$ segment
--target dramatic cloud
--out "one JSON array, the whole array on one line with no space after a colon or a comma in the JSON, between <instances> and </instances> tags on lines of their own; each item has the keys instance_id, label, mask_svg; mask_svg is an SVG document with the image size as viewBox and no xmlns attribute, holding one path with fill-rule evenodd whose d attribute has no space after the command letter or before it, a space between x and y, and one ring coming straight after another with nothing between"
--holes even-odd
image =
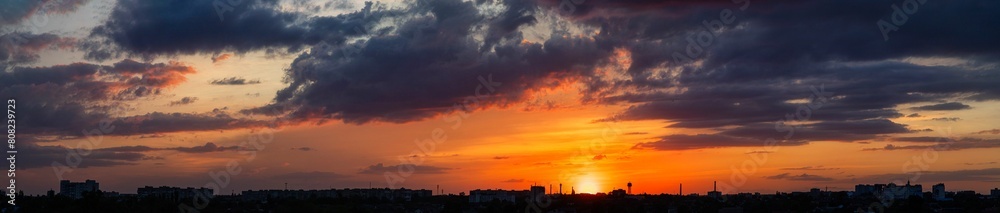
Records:
<instances>
[{"instance_id":1,"label":"dramatic cloud","mask_svg":"<svg viewBox=\"0 0 1000 213\"><path fill-rule=\"evenodd\" d=\"M525 181L525 179L509 179L507 180L502 181L500 182L509 183L520 183Z\"/></svg>"},{"instance_id":2,"label":"dramatic cloud","mask_svg":"<svg viewBox=\"0 0 1000 213\"><path fill-rule=\"evenodd\" d=\"M995 75L1000 44L982 35L951 34L944 40L927 36L943 29L963 32L964 27L952 23L974 23L984 17L999 17L990 11L1000 8L998 4L961 4L949 9L931 8L942 2L923 4L920 16L911 17L915 24L893 33L887 42L873 23L890 15L890 1L872 1L756 2L752 3L663 1L659 2L631 2L589 1L579 5L569 14L576 22L602 29L595 39L612 38L629 53L631 64L625 72L626 78L589 80L591 99L599 103L628 104L629 108L605 120L666 120L669 127L721 130L716 136L700 135L697 141L685 140L695 136L669 136L658 142L637 145L670 150L762 144L744 139L778 138L775 122L790 117L817 123L803 124L796 128L793 140L858 141L917 131L889 120L903 116L899 111L903 105L939 102L943 104L915 107L914 110L958 110L972 108L955 100L994 101L1000 99L1000 90L990 85L1000 83L1000 76ZM928 60L952 60L954 65L929 65ZM720 11L728 11L734 16L729 24L720 18ZM986 34L1000 37L1000 30L989 30ZM552 8L560 1L547 1ZM825 11L821 13L804 13L800 11ZM704 23L716 24L706 30ZM812 105L822 103L820 109Z\"/></svg>"},{"instance_id":3,"label":"dramatic cloud","mask_svg":"<svg viewBox=\"0 0 1000 213\"><path fill-rule=\"evenodd\" d=\"M990 165L997 164L997 162L992 161L990 162L985 162L969 163L964 163L964 165Z\"/></svg>"},{"instance_id":4,"label":"dramatic cloud","mask_svg":"<svg viewBox=\"0 0 1000 213\"><path fill-rule=\"evenodd\" d=\"M239 85L258 84L262 82L259 80L248 80L243 78L237 77L228 77L230 78L226 78L213 80L209 83L216 85Z\"/></svg>"},{"instance_id":5,"label":"dramatic cloud","mask_svg":"<svg viewBox=\"0 0 1000 213\"><path fill-rule=\"evenodd\" d=\"M204 145L200 146L186 147L172 147L158 148L146 146L131 146L113 147L97 149L97 151L120 152L139 152L162 151L166 150L171 151L175 151L189 153L204 153L213 152L232 151L239 150L240 147L236 146L219 146L213 143L209 142Z\"/></svg>"},{"instance_id":6,"label":"dramatic cloud","mask_svg":"<svg viewBox=\"0 0 1000 213\"><path fill-rule=\"evenodd\" d=\"M645 149L668 150L680 150L727 147L758 147L764 145L764 141L760 140L715 134L700 134L696 135L670 135L662 137L659 141L640 143L633 146L633 149ZM805 145L807 142L799 141L787 141L775 144L782 146L790 146Z\"/></svg>"},{"instance_id":7,"label":"dramatic cloud","mask_svg":"<svg viewBox=\"0 0 1000 213\"><path fill-rule=\"evenodd\" d=\"M0 70L12 69L14 65L21 65L36 62L40 57L39 52L49 49L68 49L75 45L75 39L61 37L53 34L10 33L8 34L0 34Z\"/></svg>"},{"instance_id":8,"label":"dramatic cloud","mask_svg":"<svg viewBox=\"0 0 1000 213\"><path fill-rule=\"evenodd\" d=\"M943 117L941 118L933 118L929 120L934 121L948 121L952 122L961 120L961 118L953 117Z\"/></svg>"},{"instance_id":9,"label":"dramatic cloud","mask_svg":"<svg viewBox=\"0 0 1000 213\"><path fill-rule=\"evenodd\" d=\"M777 174L779 175L769 176L764 177L768 179L779 180L802 181L830 181L834 179L826 177L815 175L810 175L805 173L798 175L793 175L789 173L788 173Z\"/></svg>"},{"instance_id":10,"label":"dramatic cloud","mask_svg":"<svg viewBox=\"0 0 1000 213\"><path fill-rule=\"evenodd\" d=\"M252 128L265 128L272 122L236 118L222 112L208 113L168 113L154 112L148 114L119 118L110 123L116 127L110 134L117 135L128 135L158 133L193 131L204 131L233 129Z\"/></svg>"},{"instance_id":11,"label":"dramatic cloud","mask_svg":"<svg viewBox=\"0 0 1000 213\"><path fill-rule=\"evenodd\" d=\"M32 1L4 1L4 7L0 8L0 25L11 25L18 24L27 20L35 14L63 14L74 11L90 0L36 0ZM47 16L42 18L37 18L40 20L48 20ZM44 23L41 21L37 21L35 22Z\"/></svg>"},{"instance_id":12,"label":"dramatic cloud","mask_svg":"<svg viewBox=\"0 0 1000 213\"><path fill-rule=\"evenodd\" d=\"M291 150L304 151L315 151L315 149L314 148L306 147L299 147L295 148L291 148Z\"/></svg>"},{"instance_id":13,"label":"dramatic cloud","mask_svg":"<svg viewBox=\"0 0 1000 213\"><path fill-rule=\"evenodd\" d=\"M886 174L871 175L859 178L857 179L877 183L899 181L895 183L905 182L909 178L918 177L921 182L926 182L934 183L947 182L970 181L993 182L1000 181L1000 168L985 168L987 169L963 170L941 171L921 171L918 173L908 173Z\"/></svg>"},{"instance_id":14,"label":"dramatic cloud","mask_svg":"<svg viewBox=\"0 0 1000 213\"><path fill-rule=\"evenodd\" d=\"M948 103L944 103L931 105L927 105L915 107L914 107L910 109L916 110L937 111L954 110L958 110L971 109L971 106L962 103L954 102L950 102Z\"/></svg>"},{"instance_id":15,"label":"dramatic cloud","mask_svg":"<svg viewBox=\"0 0 1000 213\"><path fill-rule=\"evenodd\" d=\"M596 160L602 160L606 158L606 155L602 154L598 155L597 155L592 158L592 160L598 161Z\"/></svg>"},{"instance_id":16,"label":"dramatic cloud","mask_svg":"<svg viewBox=\"0 0 1000 213\"><path fill-rule=\"evenodd\" d=\"M215 56L214 55L211 59L213 63L218 63L229 59L232 55L227 53L228 54L223 54Z\"/></svg>"},{"instance_id":17,"label":"dramatic cloud","mask_svg":"<svg viewBox=\"0 0 1000 213\"><path fill-rule=\"evenodd\" d=\"M432 0L411 7L404 13L410 16L393 30L353 44L330 49L315 48L299 56L288 71L289 87L278 92L273 104L246 113L285 112L289 117L300 120L335 119L348 123L360 124L377 121L398 123L421 120L457 110L466 111L505 106L510 103L525 101L533 91L565 85L568 78L591 75L596 63L605 63L613 49L598 44L590 38L583 38L558 32L544 43L523 42L519 33L504 36L487 51L480 50L485 46L477 40L476 28L491 25L483 20L489 18L477 11L475 3L455 0ZM530 24L523 15L504 14L519 17L511 19L513 25L503 24L506 29L516 29L518 24ZM488 32L503 34L504 30Z\"/></svg>"},{"instance_id":18,"label":"dramatic cloud","mask_svg":"<svg viewBox=\"0 0 1000 213\"><path fill-rule=\"evenodd\" d=\"M18 169L34 169L41 168L47 172L51 172L52 163L57 162L66 165L71 153L90 153L79 161L77 168L98 167L105 167L125 165L133 165L147 157L145 154L137 152L108 150L78 150L60 146L41 146L30 143L19 143L19 151L23 153L33 153L25 155L18 155L17 165Z\"/></svg>"},{"instance_id":19,"label":"dramatic cloud","mask_svg":"<svg viewBox=\"0 0 1000 213\"><path fill-rule=\"evenodd\" d=\"M172 151L188 153L201 153L231 151L241 150L238 146L218 146L213 143L207 143L201 146L183 147L164 147L134 146L126 146L102 148L87 150L69 148L62 146L43 146L32 143L24 143L20 148L22 152L29 152L34 154L28 155L19 155L18 167L26 169L43 168L51 167L53 162L61 163L65 165L71 153L87 153L80 162L78 168L95 167L106 167L124 165L133 165L143 160L161 160L165 157L147 155L146 152L163 151Z\"/></svg>"},{"instance_id":20,"label":"dramatic cloud","mask_svg":"<svg viewBox=\"0 0 1000 213\"><path fill-rule=\"evenodd\" d=\"M271 178L275 179L284 180L309 181L327 181L346 178L350 176L335 173L331 172L326 172L314 171L312 172L295 172L276 175Z\"/></svg>"},{"instance_id":21,"label":"dramatic cloud","mask_svg":"<svg viewBox=\"0 0 1000 213\"><path fill-rule=\"evenodd\" d=\"M990 139L968 138L953 139L945 138L923 137L917 137L913 138L896 138L897 141L912 142L917 142L936 143L933 145L896 145L888 144L881 148L865 148L864 151L881 151L904 150L918 150L931 149L939 151L953 151L967 149L990 148L995 148L1000 147L1000 139Z\"/></svg>"},{"instance_id":22,"label":"dramatic cloud","mask_svg":"<svg viewBox=\"0 0 1000 213\"><path fill-rule=\"evenodd\" d=\"M92 30L89 39L81 48L86 51L86 58L94 60L103 60L124 56L139 56L145 58L167 55L204 53L213 55L222 52L243 53L256 50L266 50L279 53L296 53L308 46L324 42L334 45L339 45L345 42L349 36L357 36L365 33L354 29L370 29L377 20L388 15L372 15L383 11L375 11L368 3L364 9L357 12L333 17L310 17L302 13L282 11L277 0L241 1L234 5L223 2L225 6L220 6L211 1L162 2L135 0L119 0L106 22Z\"/></svg>"},{"instance_id":23,"label":"dramatic cloud","mask_svg":"<svg viewBox=\"0 0 1000 213\"><path fill-rule=\"evenodd\" d=\"M993 129L989 130L985 130L974 133L975 134L1000 134L1000 129Z\"/></svg>"},{"instance_id":24,"label":"dramatic cloud","mask_svg":"<svg viewBox=\"0 0 1000 213\"><path fill-rule=\"evenodd\" d=\"M48 100L69 102L86 101L95 101L117 99L128 99L158 94L163 89L173 87L187 80L185 75L195 73L193 68L178 62L160 63L144 63L131 60L123 60L110 66L82 63L77 63L47 67L16 67L10 72L0 73L0 84L0 91L12 96L28 98L50 92ZM37 94L29 94L33 92Z\"/></svg>"},{"instance_id":25,"label":"dramatic cloud","mask_svg":"<svg viewBox=\"0 0 1000 213\"><path fill-rule=\"evenodd\" d=\"M287 87L277 91L272 103L240 112L281 116L294 122L335 120L353 124L376 122L402 123L491 108L504 108L531 101L538 90L578 87L582 104L627 105L626 109L599 121L663 120L667 127L709 130L716 133L662 136L661 140L637 144L636 148L679 150L737 146L759 146L763 139L781 137L774 122L788 118L804 121L796 126L794 138L781 145L801 145L814 141L864 141L919 131L892 120L901 117L921 117L918 113L902 114L903 110L935 111L972 109L966 102L1000 101L1000 76L995 75L1000 59L1000 23L980 21L1000 19L1000 4L979 2L927 2L897 31L882 33L874 23L891 15L894 1L832 0L801 2L702 1L621 1L593 0L567 5L555 0L462 1L458 0L413 1L388 9L369 2L360 10L336 16L306 15L318 8L347 8L333 3L324 6L297 2L289 10L273 0L246 2L218 12L211 2L166 3L134 0L122 0L115 6L108 20L96 27L80 46L88 59L100 60L124 56L156 57L183 54L211 54L215 63L229 55L258 51L274 54L297 54L286 70ZM236 85L253 82L240 78L217 79L213 84ZM541 23L553 31L525 30Z\"/></svg>"},{"instance_id":26,"label":"dramatic cloud","mask_svg":"<svg viewBox=\"0 0 1000 213\"><path fill-rule=\"evenodd\" d=\"M169 105L172 106L181 105L185 105L193 103L199 99L196 97L184 97L179 100L175 101L171 101Z\"/></svg>"},{"instance_id":27,"label":"dramatic cloud","mask_svg":"<svg viewBox=\"0 0 1000 213\"><path fill-rule=\"evenodd\" d=\"M821 166L804 166L804 167L784 168L779 169L782 170L802 170L811 171L830 170L837 170L841 168L833 168Z\"/></svg>"},{"instance_id":28,"label":"dramatic cloud","mask_svg":"<svg viewBox=\"0 0 1000 213\"><path fill-rule=\"evenodd\" d=\"M223 112L195 113L169 113L153 112L142 115L128 116L115 116L127 110L128 105L122 101L151 97L161 94L163 90L172 88L186 80L186 75L194 73L194 69L178 62L158 63L144 63L131 60L123 60L110 66L82 63L44 67L17 67L13 71L0 73L0 96L16 98L22 122L25 134L82 135L81 130L97 128L103 122L114 126L113 131L106 134L121 135L146 134L166 132L215 130L263 126L261 122L235 118Z\"/></svg>"},{"instance_id":29,"label":"dramatic cloud","mask_svg":"<svg viewBox=\"0 0 1000 213\"><path fill-rule=\"evenodd\" d=\"M119 116L129 109L127 101L155 97L187 80L186 75L196 73L195 69L179 62L153 63L140 62L126 59L111 65L103 65L83 63L45 67L15 67L11 72L0 72L0 96L16 98L18 111L22 116L19 124L24 127L24 134L78 136L84 133L80 130L89 130L108 125L106 134L121 135L151 134L169 132L218 130L239 128L262 127L264 122L235 118L223 112L193 113L171 113L151 112L143 115ZM194 102L197 98L186 97L174 102L170 105L188 104Z\"/></svg>"},{"instance_id":30,"label":"dramatic cloud","mask_svg":"<svg viewBox=\"0 0 1000 213\"><path fill-rule=\"evenodd\" d=\"M363 168L359 171L359 174L376 174L381 175L387 172L409 171L412 170L414 174L441 174L454 169L448 168L425 165L402 164L396 165L392 165L386 166L381 163L377 164L373 165Z\"/></svg>"}]
</instances>

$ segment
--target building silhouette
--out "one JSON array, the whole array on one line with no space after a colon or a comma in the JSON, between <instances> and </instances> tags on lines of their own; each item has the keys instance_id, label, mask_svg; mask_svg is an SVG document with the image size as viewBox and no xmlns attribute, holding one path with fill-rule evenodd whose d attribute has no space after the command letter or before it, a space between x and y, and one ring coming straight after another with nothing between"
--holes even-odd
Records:
<instances>
[{"instance_id":1,"label":"building silhouette","mask_svg":"<svg viewBox=\"0 0 1000 213\"><path fill-rule=\"evenodd\" d=\"M523 191L521 192L497 189L493 190L489 189L483 190L478 189L470 191L469 196L469 203L484 203L496 201L503 202L510 202L512 203L516 201L516 194L528 194L528 191Z\"/></svg>"},{"instance_id":2,"label":"building silhouette","mask_svg":"<svg viewBox=\"0 0 1000 213\"><path fill-rule=\"evenodd\" d=\"M921 197L923 192L921 184L912 185L907 181L906 185L896 185L895 183L883 184L859 184L855 186L855 196L871 195L888 197L894 199L905 199L911 196L916 196Z\"/></svg>"},{"instance_id":3,"label":"building silhouette","mask_svg":"<svg viewBox=\"0 0 1000 213\"><path fill-rule=\"evenodd\" d=\"M468 199L470 203L485 203L497 201L502 202L508 202L512 203L522 199L536 199L541 196L545 196L546 188L543 186L532 185L528 190L514 190L492 189L482 189L470 190ZM575 189L571 189L572 193L575 193Z\"/></svg>"},{"instance_id":4,"label":"building silhouette","mask_svg":"<svg viewBox=\"0 0 1000 213\"><path fill-rule=\"evenodd\" d=\"M186 188L162 186L156 188L149 186L145 186L145 187L137 189L137 195L141 198L155 198L178 201L179 200L194 198L196 196L201 196L210 197L214 194L214 190L209 188L192 188L190 187Z\"/></svg>"},{"instance_id":5,"label":"building silhouette","mask_svg":"<svg viewBox=\"0 0 1000 213\"><path fill-rule=\"evenodd\" d=\"M530 188L530 192L532 196L541 196L545 195L545 187L543 186L531 186Z\"/></svg>"},{"instance_id":6,"label":"building silhouette","mask_svg":"<svg viewBox=\"0 0 1000 213\"><path fill-rule=\"evenodd\" d=\"M946 200L946 195L947 193L945 189L945 185L943 183L939 183L932 186L932 195L935 200L937 200L941 201Z\"/></svg>"},{"instance_id":7,"label":"building silhouette","mask_svg":"<svg viewBox=\"0 0 1000 213\"><path fill-rule=\"evenodd\" d=\"M82 182L72 182L68 180L60 180L60 188L59 195L64 196L80 199L85 192L94 192L99 191L99 184L94 180L89 180L89 179Z\"/></svg>"},{"instance_id":8,"label":"building silhouette","mask_svg":"<svg viewBox=\"0 0 1000 213\"><path fill-rule=\"evenodd\" d=\"M883 206L887 212L911 212L916 207L935 212L991 212L995 209L1000 209L1000 188L994 188L987 194L981 194L971 190L948 192L943 183L934 184L929 192L923 192L920 184L858 184L853 191L832 191L815 187L806 191L778 192L772 194L750 193L738 193L724 194L717 190L717 181L705 197L697 194L676 196L672 193L650 194L632 194L630 182L609 192L575 194L574 186L568 195L551 188L547 192L545 186L535 185L517 190L489 189L479 189L448 195L432 195L433 191L424 189L386 188L299 190L280 189L268 190L249 190L229 195L210 196L215 192L208 188L186 188L166 186L137 188L136 194L121 194L114 192L100 191L98 181L90 180L75 182L61 180L58 196L52 189L47 195L29 196L17 201L32 203L25 206L73 206L45 212L76 212L77 208L92 207L81 203L99 202L109 209L129 209L125 212L154 212L158 209L175 208L177 201L209 195L212 205L204 212L271 212L282 209L294 212L312 212L319 208L336 207L341 210L396 212L440 212L444 209L466 212L509 212L536 207L543 212L601 212L611 209L631 212L845 212L869 205L874 200L894 199L898 205ZM102 199L90 199L97 195Z\"/></svg>"},{"instance_id":9,"label":"building silhouette","mask_svg":"<svg viewBox=\"0 0 1000 213\"><path fill-rule=\"evenodd\" d=\"M622 197L627 195L627 192L623 189L614 189L608 194L612 196L617 196Z\"/></svg>"},{"instance_id":10,"label":"building silhouette","mask_svg":"<svg viewBox=\"0 0 1000 213\"><path fill-rule=\"evenodd\" d=\"M378 199L398 201L409 201L414 198L423 197L428 197L432 196L433 191L425 189L408 189L402 188L398 189L380 188L370 188L366 189L336 189L314 190L249 190L241 192L242 200L251 201L264 201L272 199L299 199L322 198L351 198L374 199Z\"/></svg>"}]
</instances>

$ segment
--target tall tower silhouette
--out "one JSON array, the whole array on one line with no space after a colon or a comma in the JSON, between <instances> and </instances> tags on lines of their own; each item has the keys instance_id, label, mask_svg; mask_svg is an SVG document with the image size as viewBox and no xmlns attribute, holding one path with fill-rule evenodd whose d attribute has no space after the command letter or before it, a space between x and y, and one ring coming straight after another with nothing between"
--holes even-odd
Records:
<instances>
[{"instance_id":1,"label":"tall tower silhouette","mask_svg":"<svg viewBox=\"0 0 1000 213\"><path fill-rule=\"evenodd\" d=\"M628 190L628 194L632 194L631 190L632 184L633 183L629 182L627 184Z\"/></svg>"}]
</instances>

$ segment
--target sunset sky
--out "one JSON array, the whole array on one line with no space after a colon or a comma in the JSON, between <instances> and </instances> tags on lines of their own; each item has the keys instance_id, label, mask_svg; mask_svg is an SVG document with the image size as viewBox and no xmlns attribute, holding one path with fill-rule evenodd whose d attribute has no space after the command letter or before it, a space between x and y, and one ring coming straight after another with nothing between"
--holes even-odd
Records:
<instances>
[{"instance_id":1,"label":"sunset sky","mask_svg":"<svg viewBox=\"0 0 1000 213\"><path fill-rule=\"evenodd\" d=\"M438 185L448 194L488 188L525 189L534 184L590 193L607 192L632 182L634 193L678 193L678 184L684 184L684 193L706 194L717 180L723 193L801 191L816 187L852 191L854 185L910 181L930 190L930 184L946 183L948 191L973 190L984 193L1000 184L1000 38L1000 1L797 1L507 0L416 0L369 2L349 0L167 1L121 0L4 0L0 13L0 97L17 99L18 184L28 195L58 188L58 179L99 181L102 190L130 193L143 186L203 187L221 177L229 182L216 191L218 195L254 189L314 189L384 187L433 189Z\"/></svg>"}]
</instances>

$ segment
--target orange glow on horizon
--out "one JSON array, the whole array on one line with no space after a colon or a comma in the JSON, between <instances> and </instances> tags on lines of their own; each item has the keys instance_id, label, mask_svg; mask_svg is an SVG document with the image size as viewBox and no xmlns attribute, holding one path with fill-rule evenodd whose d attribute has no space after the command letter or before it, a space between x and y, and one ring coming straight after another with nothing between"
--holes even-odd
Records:
<instances>
[{"instance_id":1,"label":"orange glow on horizon","mask_svg":"<svg viewBox=\"0 0 1000 213\"><path fill-rule=\"evenodd\" d=\"M579 193L589 193L593 194L595 193L602 192L601 187L599 183L596 179L593 174L588 174L579 178L578 182L576 184L578 187L576 191Z\"/></svg>"}]
</instances>

